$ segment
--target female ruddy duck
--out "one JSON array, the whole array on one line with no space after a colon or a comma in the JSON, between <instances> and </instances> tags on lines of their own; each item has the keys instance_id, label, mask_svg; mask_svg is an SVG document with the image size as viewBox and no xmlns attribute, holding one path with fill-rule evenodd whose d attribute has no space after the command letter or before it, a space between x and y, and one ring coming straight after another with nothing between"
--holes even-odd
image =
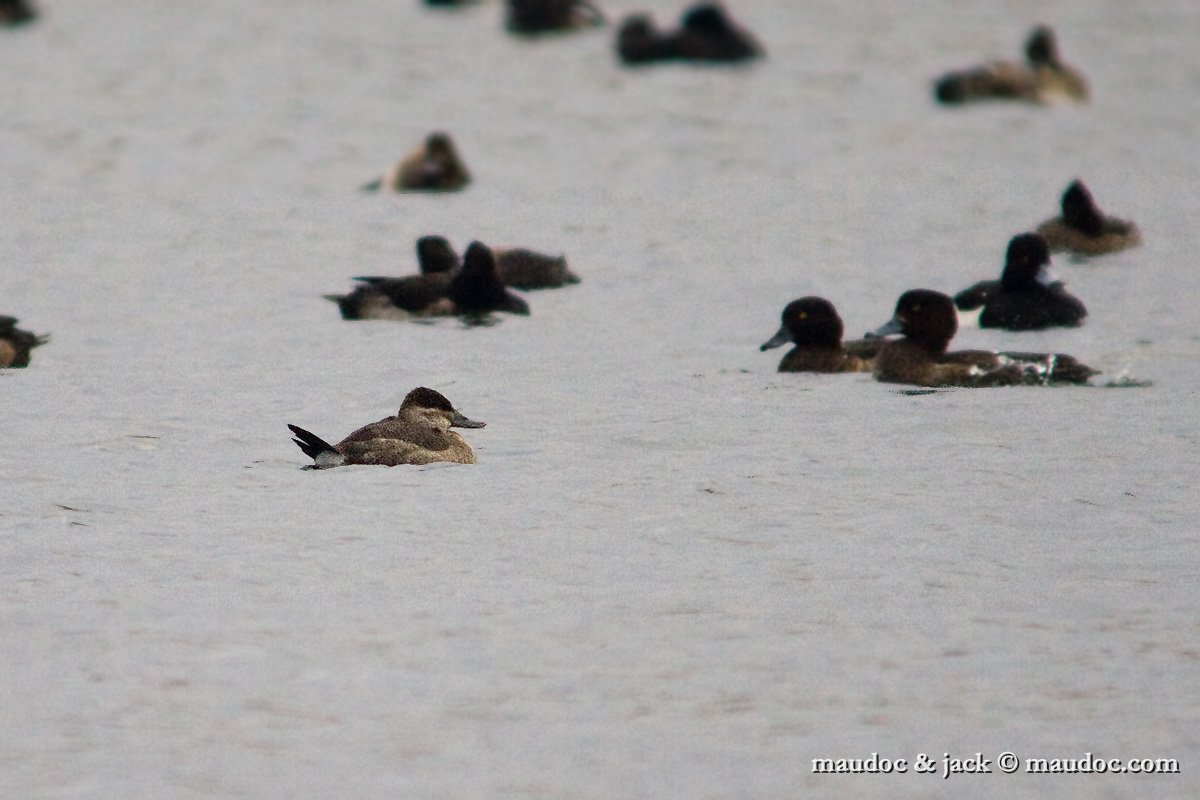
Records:
<instances>
[{"instance_id":1,"label":"female ruddy duck","mask_svg":"<svg viewBox=\"0 0 1200 800\"><path fill-rule=\"evenodd\" d=\"M1059 56L1054 32L1048 26L1040 26L1032 31L1025 47L1027 64L999 61L960 71L950 72L938 79L935 84L935 98L943 104L959 104L971 101L993 99L1012 99L1044 104L1062 98L1083 102L1089 99L1090 93L1086 79L1076 70L1063 62Z\"/></svg>"},{"instance_id":2,"label":"female ruddy duck","mask_svg":"<svg viewBox=\"0 0 1200 800\"><path fill-rule=\"evenodd\" d=\"M294 443L315 462L305 469L319 469L358 464L392 466L404 464L422 465L437 462L476 463L476 457L470 445L451 427L468 428L482 428L486 423L470 420L457 411L443 395L429 388L419 387L409 392L396 415L359 428L336 445L332 445L308 431L290 424L288 428L295 434Z\"/></svg>"},{"instance_id":3,"label":"female ruddy duck","mask_svg":"<svg viewBox=\"0 0 1200 800\"><path fill-rule=\"evenodd\" d=\"M1134 222L1104 216L1095 203L1090 192L1081 180L1075 180L1067 188L1061 198L1062 215L1044 222L1036 230L1046 241L1052 251L1068 251L1085 255L1097 255L1115 252L1141 245L1141 233Z\"/></svg>"},{"instance_id":4,"label":"female ruddy duck","mask_svg":"<svg viewBox=\"0 0 1200 800\"><path fill-rule=\"evenodd\" d=\"M898 299L893 318L875 332L879 337L898 333L903 337L885 345L875 360L874 373L878 381L932 387L986 387L1020 385L1045 385L1057 383L1084 383L1098 372L1064 354L1008 353L979 350L947 352L947 346L957 331L957 315L951 298L941 292L919 289L906 292Z\"/></svg>"},{"instance_id":5,"label":"female ruddy duck","mask_svg":"<svg viewBox=\"0 0 1200 800\"><path fill-rule=\"evenodd\" d=\"M778 366L778 372L815 372L828 373L851 372L870 372L873 367L873 359L885 340L872 338L842 343L843 323L834 306L824 298L809 296L790 302L782 312L780 329L772 338L760 346L760 352L790 343L797 345L783 357Z\"/></svg>"},{"instance_id":6,"label":"female ruddy duck","mask_svg":"<svg viewBox=\"0 0 1200 800\"><path fill-rule=\"evenodd\" d=\"M402 158L383 178L374 180L363 186L363 190L374 191L381 189L396 191L451 191L461 189L470 182L470 176L449 135L443 132L435 132L428 135L423 145Z\"/></svg>"}]
</instances>

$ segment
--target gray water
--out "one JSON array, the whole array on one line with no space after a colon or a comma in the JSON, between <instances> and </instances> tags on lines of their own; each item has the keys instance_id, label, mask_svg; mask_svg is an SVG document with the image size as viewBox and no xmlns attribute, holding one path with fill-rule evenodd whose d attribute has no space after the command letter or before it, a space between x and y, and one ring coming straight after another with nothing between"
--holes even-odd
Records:
<instances>
[{"instance_id":1,"label":"gray water","mask_svg":"<svg viewBox=\"0 0 1200 800\"><path fill-rule=\"evenodd\" d=\"M388 798L1196 797L1198 743L1197 439L1200 344L1196 329L1200 8L1189 2L936 2L907 5L737 0L732 13L761 37L770 58L749 68L619 68L608 29L530 42L503 35L499 2L446 13L405 2L46 2L36 25L0 34L1 312L52 338L27 369L0 372L0 720L0 795L7 798ZM852 335L883 323L902 290L922 286L952 292L999 272L1007 239L1054 214L1063 187L1081 176L1106 211L1139 222L1145 246L1083 263L1056 256L1056 270L1092 312L1084 328L1019 334L964 328L955 346L1066 352L1138 388L954 390L914 396L864 376L777 375L778 351L759 353L789 299L817 293L835 302ZM411 273L418 235L565 252L582 285L527 295L533 314L487 327L343 322L322 294L348 290L353 275ZM285 422L334 438L389 414L414 385L433 386L488 428L467 432L479 464L305 472ZM1088 106L937 108L929 96L934 75L988 58L1015 57L1036 22L1055 25L1065 59L1089 75L1095 96ZM1008 750L1023 758L1178 758L1178 775L813 775L812 758L995 757ZM465 192L434 197L356 192L434 129L450 130L476 180ZM603 2L610 18L648 7L666 24L683 2Z\"/></svg>"}]
</instances>

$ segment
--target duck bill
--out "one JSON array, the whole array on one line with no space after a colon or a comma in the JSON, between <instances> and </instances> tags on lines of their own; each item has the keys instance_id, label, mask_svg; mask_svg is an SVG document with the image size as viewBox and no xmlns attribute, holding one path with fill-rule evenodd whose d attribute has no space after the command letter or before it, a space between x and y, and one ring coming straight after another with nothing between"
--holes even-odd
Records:
<instances>
[{"instance_id":1,"label":"duck bill","mask_svg":"<svg viewBox=\"0 0 1200 800\"><path fill-rule=\"evenodd\" d=\"M898 334L902 333L902 323L898 317L894 316L888 322L878 328L869 335L877 337L881 337Z\"/></svg>"},{"instance_id":2,"label":"duck bill","mask_svg":"<svg viewBox=\"0 0 1200 800\"><path fill-rule=\"evenodd\" d=\"M463 415L459 412L455 410L451 423L451 427L468 428L481 428L486 426L485 422L471 420Z\"/></svg>"},{"instance_id":3,"label":"duck bill","mask_svg":"<svg viewBox=\"0 0 1200 800\"><path fill-rule=\"evenodd\" d=\"M760 351L764 351L782 346L792 340L789 332L785 326L781 326L778 332L770 339L766 342L760 345Z\"/></svg>"}]
</instances>

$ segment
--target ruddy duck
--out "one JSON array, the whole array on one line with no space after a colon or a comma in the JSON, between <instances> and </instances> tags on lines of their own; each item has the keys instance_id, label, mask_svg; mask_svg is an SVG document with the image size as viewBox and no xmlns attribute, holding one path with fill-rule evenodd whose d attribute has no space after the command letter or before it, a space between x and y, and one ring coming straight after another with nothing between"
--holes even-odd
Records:
<instances>
[{"instance_id":1,"label":"ruddy duck","mask_svg":"<svg viewBox=\"0 0 1200 800\"><path fill-rule=\"evenodd\" d=\"M428 135L423 145L402 158L383 178L377 179L363 186L363 190L372 191L383 189L395 191L451 191L461 189L470 182L470 176L449 135L443 132L435 132Z\"/></svg>"},{"instance_id":2,"label":"ruddy duck","mask_svg":"<svg viewBox=\"0 0 1200 800\"><path fill-rule=\"evenodd\" d=\"M476 463L476 455L464 438L450 428L482 428L486 423L470 420L457 411L443 395L432 389L420 387L409 392L396 415L359 428L336 445L332 445L308 431L290 424L288 428L295 434L294 443L315 462L305 469L319 469L358 464L393 466L404 464L420 465L436 462Z\"/></svg>"},{"instance_id":3,"label":"ruddy duck","mask_svg":"<svg viewBox=\"0 0 1200 800\"><path fill-rule=\"evenodd\" d=\"M1036 230L1046 241L1052 251L1068 251L1085 255L1097 255L1116 252L1142 244L1142 237L1135 223L1113 217L1106 217L1097 207L1091 194L1081 180L1075 180L1067 188L1061 198L1061 216L1045 221Z\"/></svg>"},{"instance_id":4,"label":"ruddy duck","mask_svg":"<svg viewBox=\"0 0 1200 800\"><path fill-rule=\"evenodd\" d=\"M1027 64L999 61L964 70L947 73L935 82L935 98L943 104L959 104L977 100L998 99L1011 99L1037 103L1046 103L1059 98L1064 98L1082 102L1088 100L1090 93L1087 82L1078 71L1062 62L1059 56L1054 32L1048 26L1039 26L1032 31L1025 47Z\"/></svg>"}]
</instances>

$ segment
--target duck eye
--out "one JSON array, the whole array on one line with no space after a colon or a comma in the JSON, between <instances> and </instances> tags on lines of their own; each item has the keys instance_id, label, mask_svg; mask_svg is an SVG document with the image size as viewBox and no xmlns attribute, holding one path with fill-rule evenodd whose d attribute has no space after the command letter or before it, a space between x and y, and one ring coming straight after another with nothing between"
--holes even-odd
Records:
<instances>
[{"instance_id":1,"label":"duck eye","mask_svg":"<svg viewBox=\"0 0 1200 800\"><path fill-rule=\"evenodd\" d=\"M798 313L797 318L801 320L802 320L806 319L808 315L807 312L802 311Z\"/></svg>"}]
</instances>

